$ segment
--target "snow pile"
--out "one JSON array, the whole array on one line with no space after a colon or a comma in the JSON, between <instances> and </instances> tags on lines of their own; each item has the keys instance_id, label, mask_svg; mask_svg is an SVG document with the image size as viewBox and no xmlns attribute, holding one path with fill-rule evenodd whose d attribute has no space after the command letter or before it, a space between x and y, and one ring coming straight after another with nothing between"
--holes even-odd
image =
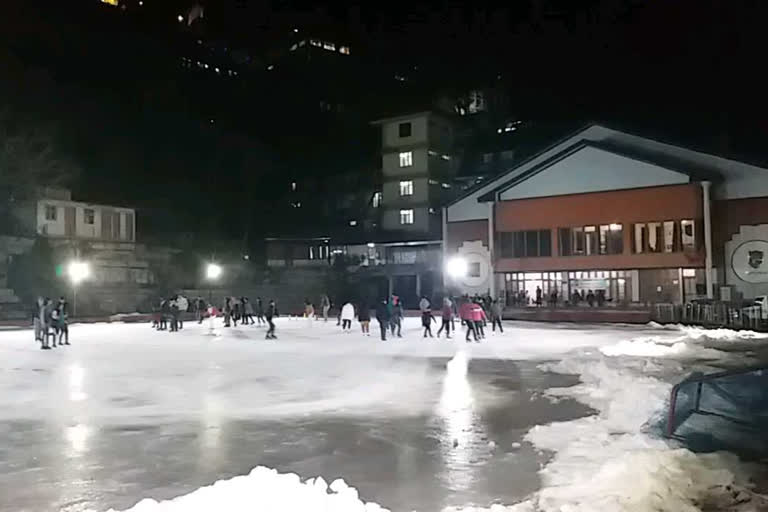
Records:
<instances>
[{"instance_id":1,"label":"snow pile","mask_svg":"<svg viewBox=\"0 0 768 512\"><path fill-rule=\"evenodd\" d=\"M616 344L599 348L604 355L613 357L622 356L645 357L710 360L725 359L729 355L721 351L681 341L672 343L659 340L653 337L628 340L623 340Z\"/></svg>"},{"instance_id":2,"label":"snow pile","mask_svg":"<svg viewBox=\"0 0 768 512\"><path fill-rule=\"evenodd\" d=\"M665 404L670 385L650 377L638 375L630 369L610 367L607 360L574 359L547 366L552 371L581 374L582 384L569 388L551 389L548 393L557 397L572 397L598 410L598 415L570 421L534 427L525 437L539 449L555 451L554 459L541 471L543 486L534 498L535 510L545 512L592 512L603 511L630 512L661 511L690 512L699 511L701 504L731 498L731 488L746 488L749 484L749 468L732 455L723 453L698 455L684 449L672 449L666 441L647 434L647 423L659 417Z\"/></svg>"},{"instance_id":3,"label":"snow pile","mask_svg":"<svg viewBox=\"0 0 768 512\"><path fill-rule=\"evenodd\" d=\"M387 510L375 503L367 503L360 500L357 490L349 486L341 479L337 479L329 485L320 477L302 482L297 474L280 474L276 470L258 466L246 476L240 476L227 480L220 480L210 486L200 488L186 495L160 502L150 499L143 500L130 509L129 512L208 512L212 511L233 512L309 512L313 511L334 512L382 512Z\"/></svg>"}]
</instances>

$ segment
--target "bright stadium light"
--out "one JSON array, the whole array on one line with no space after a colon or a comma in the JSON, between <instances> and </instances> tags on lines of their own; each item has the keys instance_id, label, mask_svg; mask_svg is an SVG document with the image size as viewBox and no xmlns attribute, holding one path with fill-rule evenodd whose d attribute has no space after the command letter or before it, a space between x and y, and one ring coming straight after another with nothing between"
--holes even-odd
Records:
<instances>
[{"instance_id":1,"label":"bright stadium light","mask_svg":"<svg viewBox=\"0 0 768 512\"><path fill-rule=\"evenodd\" d=\"M209 263L206 268L206 275L207 279L211 280L215 280L219 278L223 271L222 267L220 265L213 263Z\"/></svg>"},{"instance_id":2,"label":"bright stadium light","mask_svg":"<svg viewBox=\"0 0 768 512\"><path fill-rule=\"evenodd\" d=\"M90 266L88 263L80 261L71 261L68 266L68 275L73 284L76 285L86 279L90 276Z\"/></svg>"},{"instance_id":3,"label":"bright stadium light","mask_svg":"<svg viewBox=\"0 0 768 512\"><path fill-rule=\"evenodd\" d=\"M447 261L445 269L448 275L456 279L466 276L468 269L467 261L461 257L454 257Z\"/></svg>"}]
</instances>

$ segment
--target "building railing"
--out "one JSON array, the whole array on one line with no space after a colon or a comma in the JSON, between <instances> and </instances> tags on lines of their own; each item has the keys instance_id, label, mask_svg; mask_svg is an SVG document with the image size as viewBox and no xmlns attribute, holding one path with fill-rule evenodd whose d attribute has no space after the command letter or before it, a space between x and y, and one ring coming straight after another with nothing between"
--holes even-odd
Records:
<instances>
[{"instance_id":1,"label":"building railing","mask_svg":"<svg viewBox=\"0 0 768 512\"><path fill-rule=\"evenodd\" d=\"M661 323L675 323L687 325L699 325L707 327L718 327L738 329L746 329L758 331L768 331L768 320L761 305L741 306L726 302L671 304L663 303L655 304L652 309L652 320Z\"/></svg>"}]
</instances>

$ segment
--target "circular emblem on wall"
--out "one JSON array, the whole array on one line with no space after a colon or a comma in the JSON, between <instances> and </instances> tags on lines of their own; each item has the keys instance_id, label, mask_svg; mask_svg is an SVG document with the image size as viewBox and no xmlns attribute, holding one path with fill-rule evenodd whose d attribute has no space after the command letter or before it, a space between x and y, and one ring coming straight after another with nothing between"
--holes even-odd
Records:
<instances>
[{"instance_id":1,"label":"circular emblem on wall","mask_svg":"<svg viewBox=\"0 0 768 512\"><path fill-rule=\"evenodd\" d=\"M489 268L487 258L487 254L484 255L477 252L471 252L462 254L466 261L467 265L467 270L466 274L462 279L465 286L472 287L476 287L484 285L489 275Z\"/></svg>"},{"instance_id":2,"label":"circular emblem on wall","mask_svg":"<svg viewBox=\"0 0 768 512\"><path fill-rule=\"evenodd\" d=\"M733 252L731 256L731 267L738 278L749 283L768 283L768 241L760 240L750 240L739 245Z\"/></svg>"}]
</instances>

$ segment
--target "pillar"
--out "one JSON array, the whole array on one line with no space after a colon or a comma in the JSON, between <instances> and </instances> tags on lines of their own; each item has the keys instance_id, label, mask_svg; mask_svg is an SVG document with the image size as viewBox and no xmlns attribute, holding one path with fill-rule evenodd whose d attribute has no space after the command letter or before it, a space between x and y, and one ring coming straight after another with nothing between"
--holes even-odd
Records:
<instances>
[{"instance_id":1,"label":"pillar","mask_svg":"<svg viewBox=\"0 0 768 512\"><path fill-rule=\"evenodd\" d=\"M421 274L417 272L416 277L416 293L417 297L421 297Z\"/></svg>"},{"instance_id":2,"label":"pillar","mask_svg":"<svg viewBox=\"0 0 768 512\"><path fill-rule=\"evenodd\" d=\"M495 202L488 202L488 236L489 258L489 293L492 298L496 298L496 286L494 266L494 256L495 234L494 209Z\"/></svg>"},{"instance_id":3,"label":"pillar","mask_svg":"<svg viewBox=\"0 0 768 512\"><path fill-rule=\"evenodd\" d=\"M447 222L448 211L447 207L442 207L442 263L441 268L442 286L445 291L447 288L447 278L445 268L445 266L448 260L448 229Z\"/></svg>"},{"instance_id":4,"label":"pillar","mask_svg":"<svg viewBox=\"0 0 768 512\"><path fill-rule=\"evenodd\" d=\"M705 254L705 278L707 298L712 299L714 295L712 273L712 237L711 214L710 191L711 183L708 181L701 181L703 200L704 230Z\"/></svg>"}]
</instances>

